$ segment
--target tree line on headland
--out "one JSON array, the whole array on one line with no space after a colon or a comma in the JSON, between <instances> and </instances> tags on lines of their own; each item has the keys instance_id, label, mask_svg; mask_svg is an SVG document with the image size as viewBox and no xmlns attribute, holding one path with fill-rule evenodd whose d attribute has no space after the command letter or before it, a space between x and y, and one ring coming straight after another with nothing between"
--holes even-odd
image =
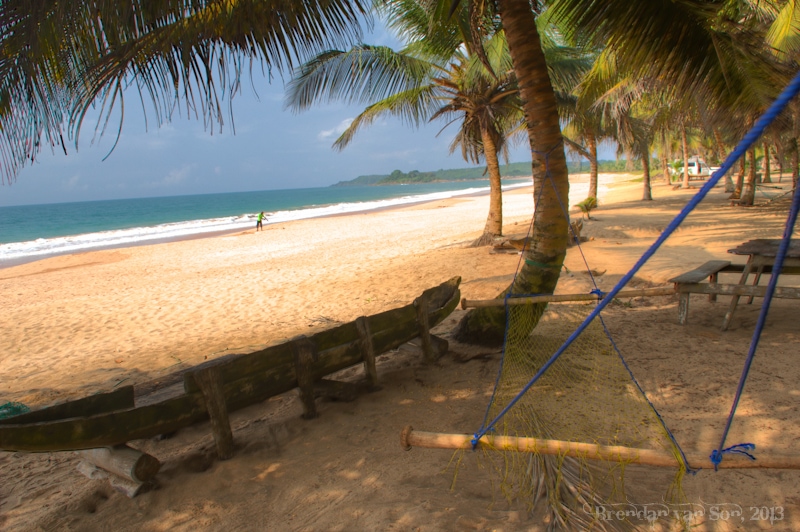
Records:
<instances>
[{"instance_id":1,"label":"tree line on headland","mask_svg":"<svg viewBox=\"0 0 800 532\"><path fill-rule=\"evenodd\" d=\"M331 187L362 186L373 186L461 181L488 179L485 167L470 167L472 168L449 169L442 169L422 172L417 170L413 170L406 173L398 169L387 175L363 175L351 180L337 182ZM598 160L598 171L605 173L641 170L641 161L611 160ZM530 162L519 162L500 166L500 171L503 178L514 178L529 177L531 173ZM587 162L568 162L568 170L570 174L590 171Z\"/></svg>"}]
</instances>

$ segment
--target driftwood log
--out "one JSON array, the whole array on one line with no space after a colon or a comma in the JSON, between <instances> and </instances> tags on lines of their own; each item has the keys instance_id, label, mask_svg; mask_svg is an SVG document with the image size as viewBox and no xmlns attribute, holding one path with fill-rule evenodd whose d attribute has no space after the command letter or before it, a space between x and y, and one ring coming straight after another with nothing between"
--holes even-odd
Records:
<instances>
[{"instance_id":1,"label":"driftwood log","mask_svg":"<svg viewBox=\"0 0 800 532\"><path fill-rule=\"evenodd\" d=\"M153 479L160 469L161 464L155 457L124 445L111 448L101 448L82 450L76 453L82 460L113 474L131 481L140 483L147 482Z\"/></svg>"},{"instance_id":2,"label":"driftwood log","mask_svg":"<svg viewBox=\"0 0 800 532\"><path fill-rule=\"evenodd\" d=\"M139 482L124 478L108 472L85 461L80 461L76 469L86 477L93 480L107 480L113 489L125 495L129 498L133 498L152 485L148 482Z\"/></svg>"}]
</instances>

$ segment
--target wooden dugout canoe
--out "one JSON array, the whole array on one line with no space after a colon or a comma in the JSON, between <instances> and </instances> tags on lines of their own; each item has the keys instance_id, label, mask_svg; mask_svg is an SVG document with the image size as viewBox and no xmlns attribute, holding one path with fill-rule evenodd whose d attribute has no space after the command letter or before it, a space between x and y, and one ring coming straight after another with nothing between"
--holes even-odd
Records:
<instances>
[{"instance_id":1,"label":"wooden dugout canoe","mask_svg":"<svg viewBox=\"0 0 800 532\"><path fill-rule=\"evenodd\" d=\"M206 402L191 371L184 375L184 393L153 404L135 407L133 385L108 393L95 395L6 419L0 420L0 450L39 452L88 449L122 444L128 441L166 434L208 418ZM290 341L252 353L221 361L214 366L221 375L226 406L230 412L259 402L297 387L294 341ZM317 350L309 369L316 380L364 361L363 343L355 321L320 332L308 337ZM366 317L373 349L376 355L396 348L420 335L417 306L412 304ZM425 291L417 301L426 301L429 327L440 324L460 302L460 277L455 277L444 283Z\"/></svg>"}]
</instances>

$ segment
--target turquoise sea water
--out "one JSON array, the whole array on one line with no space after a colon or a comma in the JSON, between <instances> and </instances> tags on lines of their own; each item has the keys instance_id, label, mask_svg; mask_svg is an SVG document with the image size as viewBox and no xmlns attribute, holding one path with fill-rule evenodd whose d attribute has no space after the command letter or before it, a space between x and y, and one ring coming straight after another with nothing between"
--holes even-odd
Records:
<instances>
[{"instance_id":1,"label":"turquoise sea water","mask_svg":"<svg viewBox=\"0 0 800 532\"><path fill-rule=\"evenodd\" d=\"M488 180L410 185L312 188L115 200L39 205L0 207L0 268L58 254L112 247L120 247L226 231L235 231L255 226L255 218L260 211L269 212L267 224L337 214L362 211L465 194L488 193ZM530 180L508 180L508 186L525 186Z\"/></svg>"}]
</instances>

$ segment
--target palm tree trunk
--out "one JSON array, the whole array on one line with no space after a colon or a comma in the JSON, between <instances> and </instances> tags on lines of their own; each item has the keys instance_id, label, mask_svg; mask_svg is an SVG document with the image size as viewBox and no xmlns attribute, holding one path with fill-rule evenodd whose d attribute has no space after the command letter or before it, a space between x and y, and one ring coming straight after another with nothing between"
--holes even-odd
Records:
<instances>
[{"instance_id":1,"label":"palm tree trunk","mask_svg":"<svg viewBox=\"0 0 800 532\"><path fill-rule=\"evenodd\" d=\"M652 201L651 184L650 168L649 153L646 152L642 154L643 178L643 194L642 201Z\"/></svg>"},{"instance_id":2,"label":"palm tree trunk","mask_svg":"<svg viewBox=\"0 0 800 532\"><path fill-rule=\"evenodd\" d=\"M593 133L594 132L587 132L587 138L588 150L590 155L589 159L590 167L590 175L588 197L592 197L597 198L598 188L598 173L597 150L597 140Z\"/></svg>"},{"instance_id":3,"label":"palm tree trunk","mask_svg":"<svg viewBox=\"0 0 800 532\"><path fill-rule=\"evenodd\" d=\"M746 169L746 157L741 157L739 160L739 169L737 174L737 178L733 193L732 194L729 199L740 199L741 197L744 184L744 180Z\"/></svg>"},{"instance_id":4,"label":"palm tree trunk","mask_svg":"<svg viewBox=\"0 0 800 532\"><path fill-rule=\"evenodd\" d=\"M563 210L568 203L569 186L567 166L556 101L537 29L535 16L528 0L498 0L499 11L519 86L528 128L528 135L532 153L532 169L535 205L533 231L531 245L513 288L516 293L552 293L556 286L567 250L569 221Z\"/></svg>"},{"instance_id":5,"label":"palm tree trunk","mask_svg":"<svg viewBox=\"0 0 800 532\"><path fill-rule=\"evenodd\" d=\"M724 159L726 151L724 143L722 139L722 135L718 128L714 128L714 135L717 149L718 153L718 163L721 163ZM733 181L731 177L731 171L726 172L724 177L725 189L725 193L733 193L735 188Z\"/></svg>"},{"instance_id":6,"label":"palm tree trunk","mask_svg":"<svg viewBox=\"0 0 800 532\"><path fill-rule=\"evenodd\" d=\"M739 204L746 206L752 206L754 203L756 184L756 171L755 148L750 148L747 152L747 156L750 162L747 179L746 183L742 192Z\"/></svg>"},{"instance_id":7,"label":"palm tree trunk","mask_svg":"<svg viewBox=\"0 0 800 532\"><path fill-rule=\"evenodd\" d=\"M669 184L671 181L670 177L669 164L669 159L666 130L662 130L662 143L660 153L661 157L662 173L665 183Z\"/></svg>"},{"instance_id":8,"label":"palm tree trunk","mask_svg":"<svg viewBox=\"0 0 800 532\"><path fill-rule=\"evenodd\" d=\"M770 146L768 142L763 143L764 150L763 169L764 169L762 183L771 183L771 177Z\"/></svg>"},{"instance_id":9,"label":"palm tree trunk","mask_svg":"<svg viewBox=\"0 0 800 532\"><path fill-rule=\"evenodd\" d=\"M502 202L501 175L495 141L487 129L481 126L481 133L484 155L486 162L490 185L489 211L483 234L483 235L472 244L475 247L491 244L495 237L502 236L502 229L503 225L502 216Z\"/></svg>"},{"instance_id":10,"label":"palm tree trunk","mask_svg":"<svg viewBox=\"0 0 800 532\"><path fill-rule=\"evenodd\" d=\"M528 128L528 136L532 154L532 172L534 187L534 204L533 229L529 250L511 288L513 293L552 293L557 283L566 253L569 222L564 212L568 201L569 188L567 167L556 102L538 32L534 13L528 0L498 0L498 6L518 83ZM503 307L486 307L469 312L460 323L453 335L460 341L493 345L502 345L505 331L505 313Z\"/></svg>"},{"instance_id":11,"label":"palm tree trunk","mask_svg":"<svg viewBox=\"0 0 800 532\"><path fill-rule=\"evenodd\" d=\"M683 181L682 186L685 190L689 188L688 160L689 157L688 154L687 135L686 126L684 122L681 127L681 140L683 156Z\"/></svg>"}]
</instances>

